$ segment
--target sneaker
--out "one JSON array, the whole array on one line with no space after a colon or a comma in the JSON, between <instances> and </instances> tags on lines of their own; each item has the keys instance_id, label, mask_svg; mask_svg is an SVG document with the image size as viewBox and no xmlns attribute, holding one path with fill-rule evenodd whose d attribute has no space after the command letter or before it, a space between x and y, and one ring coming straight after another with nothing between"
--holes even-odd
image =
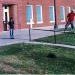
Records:
<instances>
[{"instance_id":1,"label":"sneaker","mask_svg":"<svg viewBox=\"0 0 75 75\"><path fill-rule=\"evenodd\" d=\"M13 39L15 38L11 38L9 39Z\"/></svg>"}]
</instances>

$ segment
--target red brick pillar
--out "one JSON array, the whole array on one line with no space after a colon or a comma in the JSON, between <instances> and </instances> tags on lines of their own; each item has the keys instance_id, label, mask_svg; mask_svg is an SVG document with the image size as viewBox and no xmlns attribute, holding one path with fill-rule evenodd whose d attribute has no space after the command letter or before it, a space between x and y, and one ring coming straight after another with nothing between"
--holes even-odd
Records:
<instances>
[{"instance_id":1,"label":"red brick pillar","mask_svg":"<svg viewBox=\"0 0 75 75\"><path fill-rule=\"evenodd\" d=\"M0 31L3 31L3 11L2 4L0 4Z\"/></svg>"}]
</instances>

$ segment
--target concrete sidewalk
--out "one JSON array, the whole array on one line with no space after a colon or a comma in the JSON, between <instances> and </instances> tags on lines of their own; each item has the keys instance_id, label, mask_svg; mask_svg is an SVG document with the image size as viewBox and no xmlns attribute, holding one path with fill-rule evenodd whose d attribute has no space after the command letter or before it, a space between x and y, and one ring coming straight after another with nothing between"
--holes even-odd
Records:
<instances>
[{"instance_id":1,"label":"concrete sidewalk","mask_svg":"<svg viewBox=\"0 0 75 75\"><path fill-rule=\"evenodd\" d=\"M9 32L10 31L4 31L1 33L0 34L0 46L3 44L11 43L22 42L28 41L29 43L29 30L28 29L25 29L21 30L15 30L14 35L15 39L10 39ZM53 32L47 31L33 30L31 30L31 40L40 38L48 36L53 35Z\"/></svg>"},{"instance_id":2,"label":"concrete sidewalk","mask_svg":"<svg viewBox=\"0 0 75 75\"><path fill-rule=\"evenodd\" d=\"M57 44L45 43L35 42L31 41L30 43L29 38L29 30L28 29L25 29L21 30L15 30L14 34L15 38L16 39L10 39L9 32L10 31L4 31L1 33L0 34L0 46L3 46L17 43L26 43L39 44L43 44L50 45L63 47L74 48L75 50L75 46L65 45L61 44ZM31 28L31 37L32 41L34 39L36 39L49 36L54 35L54 32L48 31L32 30ZM36 29L44 29L49 30L50 29L51 31L52 27L51 29L48 25L48 27L44 27L38 28Z\"/></svg>"},{"instance_id":3,"label":"concrete sidewalk","mask_svg":"<svg viewBox=\"0 0 75 75\"><path fill-rule=\"evenodd\" d=\"M32 40L35 39L41 38L44 37L54 35L54 32L53 31L49 31L35 30L32 29L39 29L52 30L54 29L54 26L48 26L46 27L39 27L31 29L31 36ZM23 40L27 40L28 42L29 38L29 29L22 29L20 30L19 28L17 31L16 29L14 33L15 39L15 40L19 40L17 39ZM2 39L2 42L5 38L8 42L10 38L9 33L9 31L4 31L0 33L0 42ZM60 25L60 27L59 28L65 27L63 26L65 25Z\"/></svg>"}]
</instances>

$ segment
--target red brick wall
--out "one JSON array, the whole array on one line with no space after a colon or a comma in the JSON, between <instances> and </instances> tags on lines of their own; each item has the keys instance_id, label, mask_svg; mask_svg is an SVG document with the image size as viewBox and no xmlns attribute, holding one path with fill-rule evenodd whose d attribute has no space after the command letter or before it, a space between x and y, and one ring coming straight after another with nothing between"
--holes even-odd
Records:
<instances>
[{"instance_id":1,"label":"red brick wall","mask_svg":"<svg viewBox=\"0 0 75 75\"><path fill-rule=\"evenodd\" d=\"M52 0L36 0L38 1L34 0L27 0L23 1L23 6L22 4L23 11L22 15L23 13L23 18L22 16L23 20L22 20L25 26L25 29L28 25L26 23L26 18L24 17L26 17L24 9L27 9L24 7L28 4L33 5L33 9L34 23L36 24L33 24L33 27L41 26L41 27L45 26L54 25L54 23L51 24L49 18L49 6L53 6L54 5L54 1ZM73 0L67 0L69 1L65 0L56 0L56 4L57 8L56 6L57 12L56 10L57 18L57 24L64 24L64 22L61 23L60 18L60 6L64 6L65 8L65 10L68 6L73 7L74 7L75 3L75 1ZM37 24L36 17L36 7L35 6L37 5L42 5L42 10L43 8L42 12L43 10L43 23L41 24ZM24 27L24 26L23 25L23 27Z\"/></svg>"},{"instance_id":2,"label":"red brick wall","mask_svg":"<svg viewBox=\"0 0 75 75\"><path fill-rule=\"evenodd\" d=\"M34 12L33 10L34 22L33 27L41 26L41 27L45 26L54 25L50 23L49 16L49 6L53 5L52 6L54 5L54 0L0 0L0 31L3 31L3 29L2 16L3 18L2 14L3 15L2 13L3 9L2 11L2 6L3 4L7 4L12 5L10 8L10 17L11 15L14 19L15 21L15 29L21 29L29 27L28 26L26 22L26 14L25 16L26 12L25 13L26 9L26 5L29 4L33 5L33 8ZM57 14L56 12L57 16L57 23L60 24L61 24L59 16L60 12L60 6L65 6L65 8L68 6L75 8L75 0L56 0L56 4L57 8L56 6L57 12L56 10ZM43 23L38 25L36 21L36 10L35 6L37 5L42 5L43 13Z\"/></svg>"},{"instance_id":3,"label":"red brick wall","mask_svg":"<svg viewBox=\"0 0 75 75\"><path fill-rule=\"evenodd\" d=\"M4 30L3 29L3 25L2 27L3 24L3 20L2 22L3 17L3 13L1 12L3 12L1 7L0 10L0 31ZM0 4L0 7L3 5L1 4Z\"/></svg>"}]
</instances>

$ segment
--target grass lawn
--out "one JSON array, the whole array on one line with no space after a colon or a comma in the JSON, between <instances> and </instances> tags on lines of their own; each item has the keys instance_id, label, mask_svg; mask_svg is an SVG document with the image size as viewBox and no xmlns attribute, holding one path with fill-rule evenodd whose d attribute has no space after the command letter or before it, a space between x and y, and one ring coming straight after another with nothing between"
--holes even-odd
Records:
<instances>
[{"instance_id":1,"label":"grass lawn","mask_svg":"<svg viewBox=\"0 0 75 75\"><path fill-rule=\"evenodd\" d=\"M56 35L56 43L62 44L75 45L75 33L68 32L66 33ZM47 36L49 37L39 38L41 39L37 39L34 41L46 42L51 43L55 43L54 38L54 36Z\"/></svg>"},{"instance_id":2,"label":"grass lawn","mask_svg":"<svg viewBox=\"0 0 75 75\"><path fill-rule=\"evenodd\" d=\"M0 74L19 74L17 73L26 74L75 74L75 50L73 49L64 48L60 47L49 46L43 45L39 45L23 44L14 44L16 45L12 45L0 47Z\"/></svg>"}]
</instances>

